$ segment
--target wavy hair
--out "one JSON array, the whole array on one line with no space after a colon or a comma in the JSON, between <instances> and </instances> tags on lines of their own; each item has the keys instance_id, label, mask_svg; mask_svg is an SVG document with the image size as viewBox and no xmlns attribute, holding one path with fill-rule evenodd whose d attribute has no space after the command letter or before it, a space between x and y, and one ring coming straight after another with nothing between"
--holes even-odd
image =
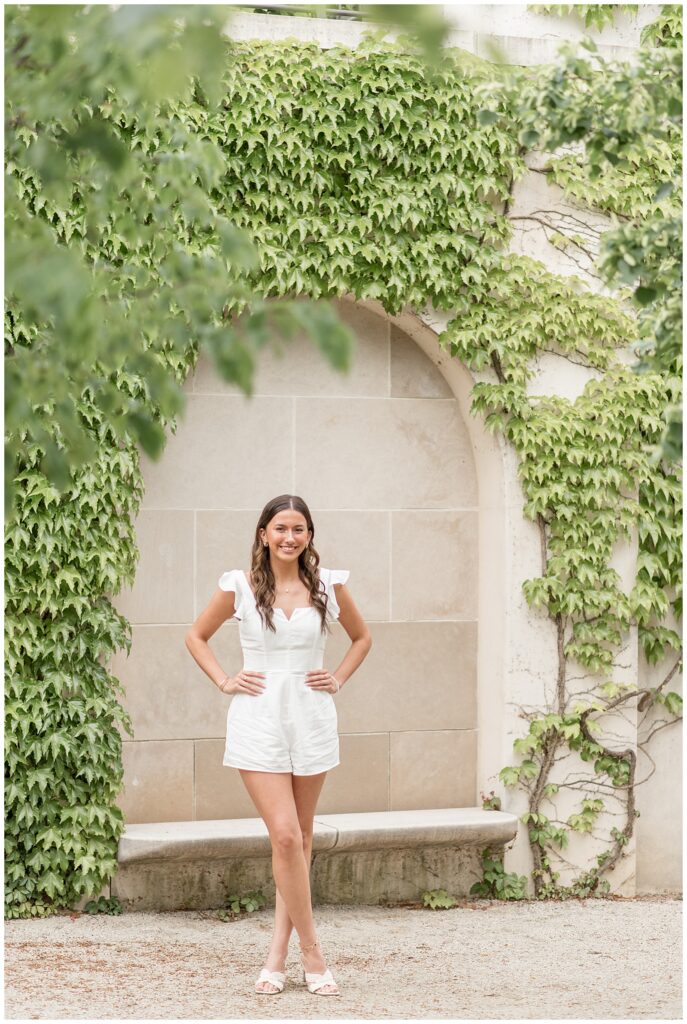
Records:
<instances>
[{"instance_id":1,"label":"wavy hair","mask_svg":"<svg viewBox=\"0 0 687 1024\"><path fill-rule=\"evenodd\" d=\"M308 506L302 498L296 495L284 494L272 499L265 505L257 522L251 556L251 575L256 605L262 620L266 627L276 632L273 620L273 612L276 593L276 583L271 564L269 548L265 546L260 535L260 530L265 529L276 514L286 509L297 511L303 515L311 535L310 541L298 557L299 576L309 590L311 603L318 611L321 617L321 632L330 632L326 619L328 596L319 576L320 556L314 546L315 529Z\"/></svg>"}]
</instances>

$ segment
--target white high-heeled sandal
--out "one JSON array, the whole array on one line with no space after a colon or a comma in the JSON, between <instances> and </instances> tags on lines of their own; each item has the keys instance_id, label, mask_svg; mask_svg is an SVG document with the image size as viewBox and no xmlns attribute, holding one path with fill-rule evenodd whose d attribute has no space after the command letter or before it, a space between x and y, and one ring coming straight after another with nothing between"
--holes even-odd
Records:
<instances>
[{"instance_id":1,"label":"white high-heeled sandal","mask_svg":"<svg viewBox=\"0 0 687 1024\"><path fill-rule=\"evenodd\" d=\"M325 985L336 986L337 984L329 968L327 968L324 973L320 974L303 970L303 979L308 988L311 993L327 996L339 996L341 992L326 992L321 990ZM305 947L301 946L301 961L303 951L307 951L319 944L316 940L315 942Z\"/></svg>"},{"instance_id":2,"label":"white high-heeled sandal","mask_svg":"<svg viewBox=\"0 0 687 1024\"><path fill-rule=\"evenodd\" d=\"M284 990L285 980L285 972L273 971L263 967L255 984L255 990L257 994L267 994L274 995ZM263 982L268 982L277 988L277 992L267 989L263 989L256 987Z\"/></svg>"}]
</instances>

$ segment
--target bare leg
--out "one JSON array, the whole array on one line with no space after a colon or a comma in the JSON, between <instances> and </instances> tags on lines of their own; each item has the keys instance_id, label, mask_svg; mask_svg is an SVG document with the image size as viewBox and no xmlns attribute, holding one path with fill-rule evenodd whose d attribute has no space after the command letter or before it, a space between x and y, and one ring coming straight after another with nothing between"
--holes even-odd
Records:
<instances>
[{"instance_id":1,"label":"bare leg","mask_svg":"<svg viewBox=\"0 0 687 1024\"><path fill-rule=\"evenodd\" d=\"M286 957L293 926L286 904L278 887L276 891L274 926L274 930L267 962L268 969L282 969L270 966L270 960L272 953L276 961L282 962ZM309 836L303 835L303 850L305 862L310 869L312 848L312 832Z\"/></svg>"},{"instance_id":2,"label":"bare leg","mask_svg":"<svg viewBox=\"0 0 687 1024\"><path fill-rule=\"evenodd\" d=\"M313 835L313 821L317 802L326 777L326 772L310 776L292 776L292 785L302 837L304 858L310 872ZM267 967L272 970L283 969L293 925L281 892L277 888L276 895L274 932L267 960Z\"/></svg>"},{"instance_id":3,"label":"bare leg","mask_svg":"<svg viewBox=\"0 0 687 1024\"><path fill-rule=\"evenodd\" d=\"M283 969L291 929L295 927L302 945L309 945L317 939L313 921L309 878L313 820L317 800L327 772L312 776L293 776L289 773L275 773L248 771L240 769L241 776L257 809L267 826L272 846L272 864L276 887L275 929L266 966L273 970ZM310 972L322 973L327 968L318 947L303 953L305 969ZM267 982L260 987L268 991L275 989Z\"/></svg>"}]
</instances>

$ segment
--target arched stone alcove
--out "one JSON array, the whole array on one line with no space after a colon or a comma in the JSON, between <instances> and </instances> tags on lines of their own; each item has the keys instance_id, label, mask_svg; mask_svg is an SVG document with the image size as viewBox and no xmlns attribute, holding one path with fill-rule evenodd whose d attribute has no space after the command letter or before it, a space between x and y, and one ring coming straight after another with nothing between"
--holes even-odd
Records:
<instances>
[{"instance_id":1,"label":"arched stone alcove","mask_svg":"<svg viewBox=\"0 0 687 1024\"><path fill-rule=\"evenodd\" d=\"M494 775L505 762L502 683L504 623L505 512L502 461L498 444L469 413L470 374L439 348L434 326L413 313L389 318L379 304L339 300L336 307L358 339L350 375L334 372L305 337L283 345L281 355L263 351L250 400L221 380L204 358L186 384L188 407L159 464L143 458L145 498L135 527L141 556L135 586L115 601L133 625L132 653L116 657L112 669L124 684L135 737L124 736L125 789L119 801L129 823L255 816L237 771L221 766L228 702L198 668L184 647L184 633L209 599L223 570L247 565L258 513L269 498L283 492L298 493L309 503L315 524L315 544L324 566L350 569L349 587L374 636L373 650L337 698L342 763L329 773L317 809L322 813L478 805L483 787L497 788ZM210 642L223 668L233 673L242 665L237 622L226 622ZM326 665L334 670L349 640L337 622L328 642Z\"/></svg>"}]
</instances>

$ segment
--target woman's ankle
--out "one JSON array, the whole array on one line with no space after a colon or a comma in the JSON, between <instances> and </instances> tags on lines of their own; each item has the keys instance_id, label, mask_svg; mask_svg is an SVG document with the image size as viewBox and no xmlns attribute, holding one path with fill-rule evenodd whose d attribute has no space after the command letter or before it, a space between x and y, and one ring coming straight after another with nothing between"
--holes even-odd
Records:
<instances>
[{"instance_id":1,"label":"woman's ankle","mask_svg":"<svg viewBox=\"0 0 687 1024\"><path fill-rule=\"evenodd\" d=\"M301 951L301 959L305 969L311 971L322 972L327 966L318 942L314 947L309 949L305 952Z\"/></svg>"}]
</instances>

